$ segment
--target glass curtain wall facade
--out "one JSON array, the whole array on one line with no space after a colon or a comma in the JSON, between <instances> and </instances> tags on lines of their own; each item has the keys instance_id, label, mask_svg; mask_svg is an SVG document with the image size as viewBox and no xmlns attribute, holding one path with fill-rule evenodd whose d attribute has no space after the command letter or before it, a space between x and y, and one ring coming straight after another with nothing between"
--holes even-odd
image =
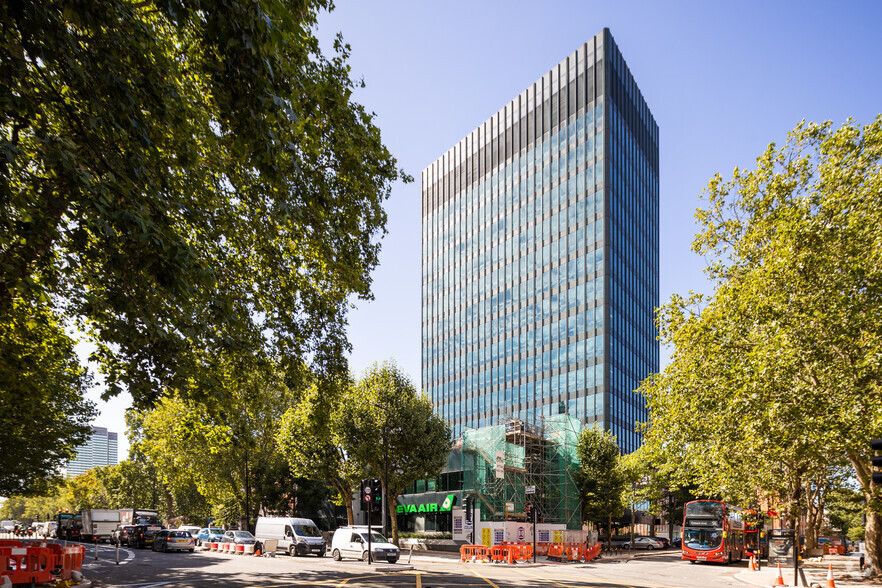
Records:
<instances>
[{"instance_id":1,"label":"glass curtain wall facade","mask_svg":"<svg viewBox=\"0 0 882 588\"><path fill-rule=\"evenodd\" d=\"M608 30L604 29L520 94L422 172L422 385L458 438L465 428L486 427L514 418L532 422L563 413L613 431L624 451L632 451L641 443L634 424L645 419L645 406L633 390L646 375L658 370L658 353L652 311L658 304L658 128Z\"/></svg>"},{"instance_id":2,"label":"glass curtain wall facade","mask_svg":"<svg viewBox=\"0 0 882 588\"><path fill-rule=\"evenodd\" d=\"M92 433L86 443L78 449L76 458L67 463L64 474L69 478L83 474L94 467L118 464L118 433L110 432L105 428L92 426Z\"/></svg>"}]
</instances>

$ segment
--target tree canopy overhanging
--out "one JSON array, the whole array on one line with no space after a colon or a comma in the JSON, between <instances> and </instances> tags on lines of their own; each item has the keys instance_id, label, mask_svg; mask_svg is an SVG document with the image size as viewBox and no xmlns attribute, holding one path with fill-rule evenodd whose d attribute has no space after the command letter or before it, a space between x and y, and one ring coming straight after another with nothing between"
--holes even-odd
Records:
<instances>
[{"instance_id":1,"label":"tree canopy overhanging","mask_svg":"<svg viewBox=\"0 0 882 588\"><path fill-rule=\"evenodd\" d=\"M277 351L299 367L305 356L313 360L312 369L339 371L347 344L343 330L349 296L370 297L370 270L375 266L387 216L381 206L396 179L407 179L382 142L372 115L353 100L347 47L338 36L333 57L323 57L314 33L318 11L333 8L330 0L100 1L83 2L22 0L0 6L0 252L0 322L8 322L17 302L54 311L65 324L75 325L90 337L107 386L106 397L127 388L138 406L149 406L164 387L184 388L194 379L209 378L216 350L257 355Z\"/></svg>"}]
</instances>

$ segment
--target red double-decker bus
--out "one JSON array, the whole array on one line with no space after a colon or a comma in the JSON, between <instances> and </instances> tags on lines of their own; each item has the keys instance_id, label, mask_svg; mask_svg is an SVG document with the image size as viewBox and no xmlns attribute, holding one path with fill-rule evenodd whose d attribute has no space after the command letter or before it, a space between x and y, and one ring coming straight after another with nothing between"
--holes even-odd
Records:
<instances>
[{"instance_id":1,"label":"red double-decker bus","mask_svg":"<svg viewBox=\"0 0 882 588\"><path fill-rule=\"evenodd\" d=\"M699 500L686 503L684 511L682 550L682 559L692 562L703 561L727 563L740 560L745 557L744 534L744 523L741 509L718 501L708 500Z\"/></svg>"}]
</instances>

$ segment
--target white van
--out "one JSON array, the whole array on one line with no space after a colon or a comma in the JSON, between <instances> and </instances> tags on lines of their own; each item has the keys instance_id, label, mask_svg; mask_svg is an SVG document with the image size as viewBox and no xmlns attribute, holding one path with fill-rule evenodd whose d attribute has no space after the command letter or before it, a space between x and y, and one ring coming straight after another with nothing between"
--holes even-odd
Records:
<instances>
[{"instance_id":1,"label":"white van","mask_svg":"<svg viewBox=\"0 0 882 588\"><path fill-rule=\"evenodd\" d=\"M325 555L326 549L321 532L311 519L287 517L258 517L256 525L254 535L261 544L267 539L278 540L277 550L285 551L291 555L306 555L312 553L320 557Z\"/></svg>"},{"instance_id":2,"label":"white van","mask_svg":"<svg viewBox=\"0 0 882 588\"><path fill-rule=\"evenodd\" d=\"M185 531L189 532L191 536L195 539L199 533L201 529L199 526L180 525L178 529L180 531Z\"/></svg>"},{"instance_id":3,"label":"white van","mask_svg":"<svg viewBox=\"0 0 882 588\"><path fill-rule=\"evenodd\" d=\"M338 561L345 557L350 557L360 559L364 561L368 561L368 526L348 526L338 528L332 537L331 551L333 559ZM371 549L374 561L385 560L390 563L396 563L400 555L399 549L379 533L371 530Z\"/></svg>"}]
</instances>

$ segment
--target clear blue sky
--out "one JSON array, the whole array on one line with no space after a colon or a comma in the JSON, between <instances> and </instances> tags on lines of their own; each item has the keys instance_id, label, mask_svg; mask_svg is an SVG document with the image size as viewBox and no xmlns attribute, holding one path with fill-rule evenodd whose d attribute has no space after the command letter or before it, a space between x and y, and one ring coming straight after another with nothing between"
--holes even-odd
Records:
<instances>
[{"instance_id":1,"label":"clear blue sky","mask_svg":"<svg viewBox=\"0 0 882 588\"><path fill-rule=\"evenodd\" d=\"M358 375L373 362L392 358L420 385L420 171L604 26L610 29L660 127L661 260L660 277L662 302L675 292L706 289L702 259L689 251L695 228L693 217L702 190L714 172L730 175L734 166L749 167L770 141L780 142L800 120L844 122L849 116L865 124L882 110L882 2L786 2L780 1L696 2L606 1L602 2L452 1L441 2L340 0L334 12L319 19L319 35L330 52L330 41L338 31L351 46L352 76L368 84L355 98L376 115L385 143L416 182L396 185L387 206L389 221L380 264L374 274L374 302L358 301L350 317L351 367ZM127 401L120 399L107 406L96 424L124 433L122 414ZM126 457L127 442L121 438L120 457Z\"/></svg>"}]
</instances>

